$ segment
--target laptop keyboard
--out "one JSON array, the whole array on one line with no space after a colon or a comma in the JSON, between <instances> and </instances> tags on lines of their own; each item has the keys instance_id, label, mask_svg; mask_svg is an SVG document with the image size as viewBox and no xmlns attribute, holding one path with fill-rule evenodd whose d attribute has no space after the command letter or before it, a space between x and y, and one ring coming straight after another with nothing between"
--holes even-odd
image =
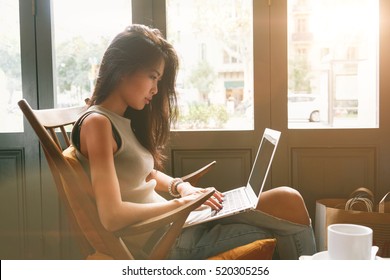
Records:
<instances>
[{"instance_id":1,"label":"laptop keyboard","mask_svg":"<svg viewBox=\"0 0 390 280\"><path fill-rule=\"evenodd\" d=\"M244 191L241 187L240 189L236 189L232 191L228 192L224 194L224 201L222 202L223 208L219 211L215 211L215 210L212 212L212 216L225 214L226 213L235 211L243 208L248 206L248 200Z\"/></svg>"}]
</instances>

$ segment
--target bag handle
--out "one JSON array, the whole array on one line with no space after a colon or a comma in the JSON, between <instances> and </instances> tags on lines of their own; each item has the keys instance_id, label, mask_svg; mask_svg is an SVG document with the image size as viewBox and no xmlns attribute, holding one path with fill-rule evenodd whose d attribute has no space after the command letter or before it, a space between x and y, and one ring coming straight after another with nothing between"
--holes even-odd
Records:
<instances>
[{"instance_id":1,"label":"bag handle","mask_svg":"<svg viewBox=\"0 0 390 280\"><path fill-rule=\"evenodd\" d=\"M387 213L389 212L390 214L390 192L388 192L382 199L379 204L379 209L378 209L379 211L377 212L382 213ZM387 210L385 206L389 206L387 208ZM386 205L387 204L389 205Z\"/></svg>"},{"instance_id":2,"label":"bag handle","mask_svg":"<svg viewBox=\"0 0 390 280\"><path fill-rule=\"evenodd\" d=\"M345 205L345 211L354 210L371 212L373 211L374 203L374 196L371 190L367 189L369 188L360 187L353 191L350 195Z\"/></svg>"},{"instance_id":3,"label":"bag handle","mask_svg":"<svg viewBox=\"0 0 390 280\"><path fill-rule=\"evenodd\" d=\"M364 187L361 187L356 189L350 194L349 198L353 198L358 196L359 197L365 196L369 199L374 202L374 196L373 192L369 189Z\"/></svg>"}]
</instances>

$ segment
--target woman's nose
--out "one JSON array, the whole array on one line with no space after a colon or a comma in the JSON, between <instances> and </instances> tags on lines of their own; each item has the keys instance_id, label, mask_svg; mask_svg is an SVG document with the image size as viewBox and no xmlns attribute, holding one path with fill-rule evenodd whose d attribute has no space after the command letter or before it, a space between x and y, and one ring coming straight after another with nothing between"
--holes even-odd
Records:
<instances>
[{"instance_id":1,"label":"woman's nose","mask_svg":"<svg viewBox=\"0 0 390 280\"><path fill-rule=\"evenodd\" d=\"M159 85L155 84L151 91L152 96L153 95L156 95L158 92L158 86Z\"/></svg>"}]
</instances>

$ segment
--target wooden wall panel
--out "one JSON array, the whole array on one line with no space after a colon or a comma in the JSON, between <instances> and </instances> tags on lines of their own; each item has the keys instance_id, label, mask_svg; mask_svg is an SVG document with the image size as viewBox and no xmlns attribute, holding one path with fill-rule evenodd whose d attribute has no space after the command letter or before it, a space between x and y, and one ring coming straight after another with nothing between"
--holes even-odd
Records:
<instances>
[{"instance_id":1,"label":"wooden wall panel","mask_svg":"<svg viewBox=\"0 0 390 280\"><path fill-rule=\"evenodd\" d=\"M366 187L370 189L375 193L376 187L376 149L373 147L363 148L291 148L291 180L293 187L299 190L303 196L313 219L315 212L315 200L323 198L333 198L348 197L353 190L358 187Z\"/></svg>"},{"instance_id":2,"label":"wooden wall panel","mask_svg":"<svg viewBox=\"0 0 390 280\"><path fill-rule=\"evenodd\" d=\"M11 149L9 150L0 150L0 195L1 199L0 208L0 259L21 259L24 255L24 248L25 210L25 197L24 164L24 149Z\"/></svg>"},{"instance_id":3,"label":"wooden wall panel","mask_svg":"<svg viewBox=\"0 0 390 280\"><path fill-rule=\"evenodd\" d=\"M235 187L241 186L246 184L249 175L252 162L252 153L250 149L217 150L213 149L213 150L172 150L173 172L174 176L180 177L180 176L188 174L200 168L210 162L216 160L217 162L216 166L210 171L211 174L205 176L200 183L202 187L209 186L213 186L221 191L225 191Z\"/></svg>"}]
</instances>

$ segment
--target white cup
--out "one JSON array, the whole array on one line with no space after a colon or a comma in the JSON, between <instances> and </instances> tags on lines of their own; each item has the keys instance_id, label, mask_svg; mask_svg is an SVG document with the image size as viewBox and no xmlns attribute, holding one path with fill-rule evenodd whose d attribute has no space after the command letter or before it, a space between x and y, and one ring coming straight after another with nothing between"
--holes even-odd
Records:
<instances>
[{"instance_id":1,"label":"white cup","mask_svg":"<svg viewBox=\"0 0 390 280\"><path fill-rule=\"evenodd\" d=\"M335 260L367 260L371 259L372 242L373 238L373 232L371 228L359 225L351 224L334 224L329 226L328 227L328 250L329 258Z\"/></svg>"}]
</instances>

